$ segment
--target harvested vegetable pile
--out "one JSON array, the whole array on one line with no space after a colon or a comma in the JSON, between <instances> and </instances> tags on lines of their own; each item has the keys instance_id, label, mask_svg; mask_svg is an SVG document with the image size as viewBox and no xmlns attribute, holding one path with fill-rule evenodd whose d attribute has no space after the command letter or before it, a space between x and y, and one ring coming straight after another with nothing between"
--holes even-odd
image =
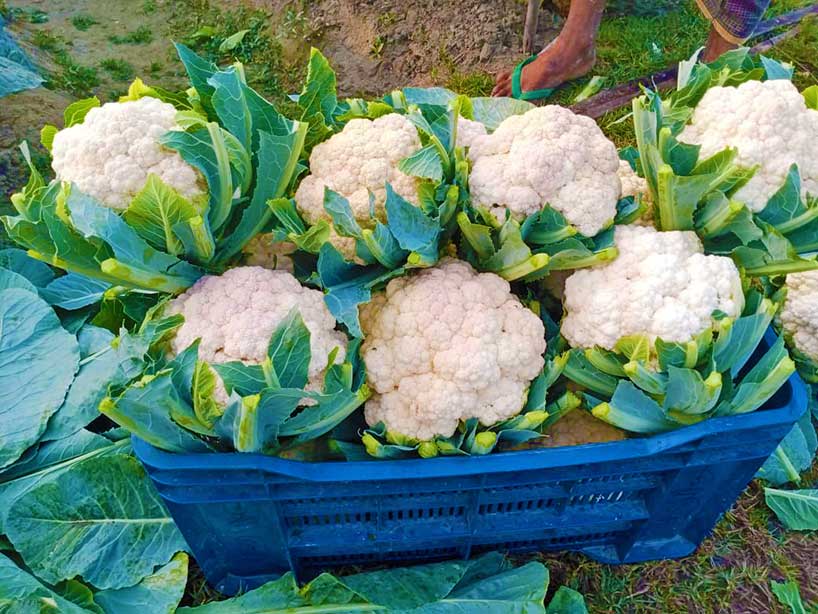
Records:
<instances>
[{"instance_id":1,"label":"harvested vegetable pile","mask_svg":"<svg viewBox=\"0 0 818 614\"><path fill-rule=\"evenodd\" d=\"M818 125L818 90L796 91L789 67L738 49L713 64L683 63L679 88L665 99L650 91L633 103L637 149L618 151L593 121L561 107L459 95L441 88L396 90L377 100L338 99L335 73L314 49L295 117L286 117L247 85L241 64L220 68L178 45L192 87L176 93L136 80L121 101L79 100L66 108L64 126L42 128L56 178L47 182L30 163L32 177L12 199L17 214L1 218L9 236L23 248L0 251L0 532L9 538L0 562L20 587L14 599L55 602L65 612L114 612L119 601L144 592L155 612L177 605L187 564L184 544L130 452L129 433L171 453L255 452L306 461L461 456L640 437L761 409L797 368L811 382L818 382L817 290L818 204L809 135ZM373 579L320 577L300 590L290 576L259 589L292 607L317 606L316 586L387 609L410 607L377 594ZM814 430L808 416L785 443L762 471L774 483L792 480L809 462ZM510 572L498 558L484 558L451 572L459 577L437 597L476 593L497 573L542 574L535 565ZM764 126L785 107L796 147ZM48 525L50 513L77 520L69 529ZM538 594L508 595L517 605L544 602ZM131 529L114 537L112 517ZM771 325L783 334L762 341Z\"/></svg>"}]
</instances>

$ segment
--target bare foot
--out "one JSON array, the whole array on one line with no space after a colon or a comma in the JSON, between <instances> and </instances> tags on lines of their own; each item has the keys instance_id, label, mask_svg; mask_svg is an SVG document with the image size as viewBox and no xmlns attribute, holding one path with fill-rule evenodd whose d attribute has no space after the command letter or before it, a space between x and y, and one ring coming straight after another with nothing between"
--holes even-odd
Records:
<instances>
[{"instance_id":1,"label":"bare foot","mask_svg":"<svg viewBox=\"0 0 818 614\"><path fill-rule=\"evenodd\" d=\"M539 89L556 87L564 83L581 77L588 73L595 64L596 57L594 44L579 44L575 42L562 43L560 37L544 49L533 62L524 67L521 76L521 88L523 92ZM504 72L498 75L492 96L510 96L512 92L512 72Z\"/></svg>"}]
</instances>

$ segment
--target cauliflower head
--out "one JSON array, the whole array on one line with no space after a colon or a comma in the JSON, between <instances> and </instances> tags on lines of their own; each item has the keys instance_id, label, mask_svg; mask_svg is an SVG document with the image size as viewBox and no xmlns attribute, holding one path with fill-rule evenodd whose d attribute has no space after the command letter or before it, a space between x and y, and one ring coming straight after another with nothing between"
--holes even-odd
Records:
<instances>
[{"instance_id":1,"label":"cauliflower head","mask_svg":"<svg viewBox=\"0 0 818 614\"><path fill-rule=\"evenodd\" d=\"M446 258L436 267L390 281L384 293L374 296L371 302L361 307L361 320L365 338L362 348L368 380L375 393L366 405L365 416L371 426L383 421L389 430L422 440L438 435L448 437L454 433L460 420L476 417L486 426L520 413L526 399L529 383L539 374L544 364L543 354L546 348L544 327L540 319L511 294L508 282L493 273L477 273L468 263Z\"/></svg>"},{"instance_id":2,"label":"cauliflower head","mask_svg":"<svg viewBox=\"0 0 818 614\"><path fill-rule=\"evenodd\" d=\"M302 180L295 194L296 207L307 222L313 225L322 219L331 222L331 218L323 206L325 188L329 188L347 198L357 222L367 229L375 226L370 212L370 192L374 197L374 218L385 221L386 182L390 184L397 193L410 202L417 202L417 179L398 170L398 163L422 148L417 130L405 116L395 113L391 113L373 120L358 118L349 121L342 131L315 147L310 156L310 174ZM332 230L329 241L350 260L356 251L354 239L339 236Z\"/></svg>"},{"instance_id":3,"label":"cauliflower head","mask_svg":"<svg viewBox=\"0 0 818 614\"><path fill-rule=\"evenodd\" d=\"M793 343L798 350L813 360L818 361L818 270L799 273L789 274L786 278L786 297L778 317L785 334L791 338Z\"/></svg>"},{"instance_id":4,"label":"cauliflower head","mask_svg":"<svg viewBox=\"0 0 818 614\"><path fill-rule=\"evenodd\" d=\"M762 210L772 195L782 187L791 164L797 164L801 174L803 193L818 194L818 158L815 154L815 144L818 140L818 112L807 107L803 97L789 80L751 81L735 86L710 88L696 107L690 122L679 135L679 141L701 145L701 157L708 157L729 146L738 149L738 164L748 167L761 165L750 181L736 192L735 199L745 202L753 212Z\"/></svg>"},{"instance_id":5,"label":"cauliflower head","mask_svg":"<svg viewBox=\"0 0 818 614\"><path fill-rule=\"evenodd\" d=\"M95 198L108 207L119 209L125 209L132 199L144 186L149 174L156 175L165 183L190 200L206 193L205 182L196 169L184 161L178 153L161 145L157 140L168 131L180 129L175 120L176 110L172 105L151 97L144 97L133 101L107 103L88 112L83 122L57 132L52 144L52 166L58 180L74 182L81 191Z\"/></svg>"},{"instance_id":6,"label":"cauliflower head","mask_svg":"<svg viewBox=\"0 0 818 614\"><path fill-rule=\"evenodd\" d=\"M567 279L564 294L565 315L562 322L562 333L571 346L585 348L596 346L612 350L619 339L627 335L646 334L652 341L659 337L666 341L688 342L713 325L712 314L717 309L733 317L740 315L744 305L744 296L739 272L730 258L703 254L702 244L694 232L686 231L661 232L647 226L618 226L615 231L615 241L619 251L619 257L605 266L577 271Z\"/></svg>"},{"instance_id":7,"label":"cauliflower head","mask_svg":"<svg viewBox=\"0 0 818 614\"><path fill-rule=\"evenodd\" d=\"M335 320L325 305L320 291L303 287L290 273L282 270L272 270L256 266L242 266L228 270L220 276L210 275L202 277L184 293L172 300L166 309L167 314L182 314L185 320L171 341L171 351L176 355L200 338L199 357L206 362L217 363L239 361L249 364L259 364L266 358L268 345L273 332L293 308L297 308L310 335L311 360L309 366L309 389L320 389L329 353L337 347L336 364L343 361L347 343L346 335L335 329Z\"/></svg>"},{"instance_id":8,"label":"cauliflower head","mask_svg":"<svg viewBox=\"0 0 818 614\"><path fill-rule=\"evenodd\" d=\"M466 148L471 147L474 142L479 138L487 135L487 130L484 124L478 121L470 120L461 116L458 117L457 135L456 142L457 146Z\"/></svg>"},{"instance_id":9,"label":"cauliflower head","mask_svg":"<svg viewBox=\"0 0 818 614\"><path fill-rule=\"evenodd\" d=\"M639 225L653 225L653 215L652 198L647 180L640 176L635 172L627 161L620 160L618 173L622 187L621 198L632 196L641 199L642 202L647 204L647 208L640 218L633 223Z\"/></svg>"},{"instance_id":10,"label":"cauliflower head","mask_svg":"<svg viewBox=\"0 0 818 614\"><path fill-rule=\"evenodd\" d=\"M272 233L261 233L252 238L243 248L243 263L247 266L259 266L269 269L283 270L290 273L294 273L294 264L292 255L297 249L295 244L287 241L276 242Z\"/></svg>"},{"instance_id":11,"label":"cauliflower head","mask_svg":"<svg viewBox=\"0 0 818 614\"><path fill-rule=\"evenodd\" d=\"M626 197L630 196L639 197L643 199L650 198L650 194L647 180L641 177L634 171L629 162L620 159L617 172L621 183L621 197Z\"/></svg>"},{"instance_id":12,"label":"cauliflower head","mask_svg":"<svg viewBox=\"0 0 818 614\"><path fill-rule=\"evenodd\" d=\"M474 138L468 152L472 167L469 181L471 196L475 205L488 208L501 220L505 218L505 211L509 209L514 218L521 219L537 212L548 204L558 211L585 236L593 236L613 222L621 191L617 150L591 118L578 115L563 107L551 105L533 109L521 115L514 115L504 120L492 134Z\"/></svg>"}]
</instances>

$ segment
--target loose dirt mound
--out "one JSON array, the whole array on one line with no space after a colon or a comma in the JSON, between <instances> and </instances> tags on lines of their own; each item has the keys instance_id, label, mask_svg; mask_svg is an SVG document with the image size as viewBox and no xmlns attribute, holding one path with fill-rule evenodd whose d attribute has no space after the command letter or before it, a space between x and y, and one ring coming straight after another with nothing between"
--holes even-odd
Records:
<instances>
[{"instance_id":1,"label":"loose dirt mound","mask_svg":"<svg viewBox=\"0 0 818 614\"><path fill-rule=\"evenodd\" d=\"M526 3L516 0L463 0L459 2L442 2L438 0L420 0L410 3L397 0L319 0L310 2L307 17L318 38L315 42L341 72L339 79L344 94L378 94L400 86L438 84L455 74L462 75L476 72L493 73L511 66L522 57L520 49ZM543 9L539 40L550 40L556 32L554 15ZM274 3L273 10L280 11L287 3Z\"/></svg>"}]
</instances>

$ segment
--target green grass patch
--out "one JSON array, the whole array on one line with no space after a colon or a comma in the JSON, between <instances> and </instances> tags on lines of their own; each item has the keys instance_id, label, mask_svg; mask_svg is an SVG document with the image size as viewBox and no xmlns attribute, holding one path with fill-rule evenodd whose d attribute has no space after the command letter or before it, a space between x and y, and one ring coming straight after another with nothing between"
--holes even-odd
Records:
<instances>
[{"instance_id":1,"label":"green grass patch","mask_svg":"<svg viewBox=\"0 0 818 614\"><path fill-rule=\"evenodd\" d=\"M45 86L50 89L65 91L79 97L86 97L92 95L92 90L100 84L99 77L96 69L78 63L69 53L64 40L47 29L35 30L32 36L32 43L40 49L50 54L57 68L49 72L46 79Z\"/></svg>"},{"instance_id":2,"label":"green grass patch","mask_svg":"<svg viewBox=\"0 0 818 614\"><path fill-rule=\"evenodd\" d=\"M12 20L22 21L34 24L41 24L46 23L50 20L48 13L40 9L32 9L20 7L9 7L5 1L0 1L0 16Z\"/></svg>"},{"instance_id":3,"label":"green grass patch","mask_svg":"<svg viewBox=\"0 0 818 614\"><path fill-rule=\"evenodd\" d=\"M100 61L100 67L106 71L115 81L131 81L135 76L136 72L134 66L125 60L113 58L108 58Z\"/></svg>"},{"instance_id":4,"label":"green grass patch","mask_svg":"<svg viewBox=\"0 0 818 614\"><path fill-rule=\"evenodd\" d=\"M157 5L155 0L144 0L142 7L142 14L149 15L155 13L157 9Z\"/></svg>"},{"instance_id":5,"label":"green grass patch","mask_svg":"<svg viewBox=\"0 0 818 614\"><path fill-rule=\"evenodd\" d=\"M493 88L495 79L491 74L481 71L467 73L453 72L446 81L444 86L458 93L473 97L488 96Z\"/></svg>"},{"instance_id":6,"label":"green grass patch","mask_svg":"<svg viewBox=\"0 0 818 614\"><path fill-rule=\"evenodd\" d=\"M89 15L84 13L80 13L72 17L71 21L73 26L78 30L83 31L87 31L90 27L99 23L93 17Z\"/></svg>"},{"instance_id":7,"label":"green grass patch","mask_svg":"<svg viewBox=\"0 0 818 614\"><path fill-rule=\"evenodd\" d=\"M147 44L153 41L153 33L150 27L146 26L140 26L135 30L123 36L116 35L112 35L109 37L109 41L116 45L127 44Z\"/></svg>"},{"instance_id":8,"label":"green grass patch","mask_svg":"<svg viewBox=\"0 0 818 614\"><path fill-rule=\"evenodd\" d=\"M62 40L48 29L44 29L40 30L34 30L32 37L32 44L44 51L55 53L60 51L63 45Z\"/></svg>"},{"instance_id":9,"label":"green grass patch","mask_svg":"<svg viewBox=\"0 0 818 614\"><path fill-rule=\"evenodd\" d=\"M276 104L283 113L293 109L293 104L286 95L299 89L304 76L307 46L303 57L295 58L290 64L284 60L281 41L271 32L269 15L263 11L243 7L229 11L220 10L206 0L185 0L175 3L176 16L171 22L171 36L185 43L201 55L220 65L237 60L245 64L245 73L249 84ZM247 30L241 41L231 50L220 50L220 46L228 37L241 30Z\"/></svg>"},{"instance_id":10,"label":"green grass patch","mask_svg":"<svg viewBox=\"0 0 818 614\"><path fill-rule=\"evenodd\" d=\"M95 68L82 65L78 63L67 53L63 52L54 57L60 69L48 77L46 85L53 89L66 91L78 97L87 97L93 95L93 88L98 87L100 83L98 73Z\"/></svg>"}]
</instances>

